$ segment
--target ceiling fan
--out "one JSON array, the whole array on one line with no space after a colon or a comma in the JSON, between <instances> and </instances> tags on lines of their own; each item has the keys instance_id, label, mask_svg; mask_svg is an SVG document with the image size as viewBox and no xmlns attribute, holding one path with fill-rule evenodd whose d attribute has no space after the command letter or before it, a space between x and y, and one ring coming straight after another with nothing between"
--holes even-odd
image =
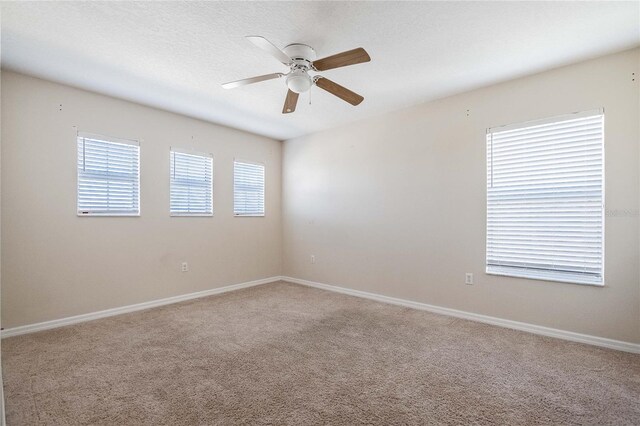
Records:
<instances>
[{"instance_id":1,"label":"ceiling fan","mask_svg":"<svg viewBox=\"0 0 640 426\"><path fill-rule=\"evenodd\" d=\"M367 52L362 48L357 48L317 60L315 50L310 46L298 43L290 44L281 50L262 36L247 36L246 38L258 47L269 53L282 63L290 67L290 71L286 73L274 73L221 84L223 88L228 89L273 79L285 77L288 90L282 113L287 114L295 111L299 94L308 91L313 84L355 106L361 103L364 98L352 91L320 75L309 76L309 71L323 71L355 64L367 62L371 60Z\"/></svg>"}]
</instances>

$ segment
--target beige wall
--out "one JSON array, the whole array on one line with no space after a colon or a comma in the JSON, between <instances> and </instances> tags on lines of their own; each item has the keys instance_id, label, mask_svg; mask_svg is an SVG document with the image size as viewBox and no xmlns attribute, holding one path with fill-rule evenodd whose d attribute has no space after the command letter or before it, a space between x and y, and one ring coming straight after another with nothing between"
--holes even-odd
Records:
<instances>
[{"instance_id":1,"label":"beige wall","mask_svg":"<svg viewBox=\"0 0 640 426\"><path fill-rule=\"evenodd\" d=\"M1 232L2 236L2 326L8 328L284 274L291 276L498 317L640 343L640 232L638 215L640 188L640 90L638 84L640 49L618 54L489 87L286 142L281 152L281 142L10 72L2 72ZM602 288L484 275L485 233L485 128L601 107L606 109L606 209L626 214L606 216L606 286ZM141 218L76 217L75 130L141 140ZM168 213L168 156L170 146L214 153L214 218L171 218ZM232 164L234 156L267 163L266 218L233 218L232 213ZM464 272L474 272L475 285L464 286ZM180 273L180 262L189 261L190 273ZM281 215L281 169L284 207Z\"/></svg>"},{"instance_id":2,"label":"beige wall","mask_svg":"<svg viewBox=\"0 0 640 426\"><path fill-rule=\"evenodd\" d=\"M639 152L640 92L638 83L640 53L637 49L477 90L284 143L283 157L284 275L487 315L632 342L640 342L639 209ZM605 288L485 275L486 160L485 149L485 128L602 107L605 108L606 209L619 211L630 210L630 215L606 217ZM475 285L464 285L464 272L474 272ZM313 253L316 263L309 262Z\"/></svg>"},{"instance_id":3,"label":"beige wall","mask_svg":"<svg viewBox=\"0 0 640 426\"><path fill-rule=\"evenodd\" d=\"M281 142L61 85L9 72L2 72L2 207L2 326L8 328L279 275L281 270ZM136 218L76 217L76 129L82 131L141 141L141 216ZM206 218L170 217L168 212L169 188L169 146L214 153L214 216ZM232 214L232 167L234 157L266 163L266 218L235 218ZM189 262L190 272L180 273L181 261Z\"/></svg>"}]
</instances>

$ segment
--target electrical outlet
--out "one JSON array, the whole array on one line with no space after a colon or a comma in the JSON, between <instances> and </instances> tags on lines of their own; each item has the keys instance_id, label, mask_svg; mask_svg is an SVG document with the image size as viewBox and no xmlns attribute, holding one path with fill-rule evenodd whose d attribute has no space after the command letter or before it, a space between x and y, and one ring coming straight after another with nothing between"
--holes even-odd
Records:
<instances>
[{"instance_id":1,"label":"electrical outlet","mask_svg":"<svg viewBox=\"0 0 640 426\"><path fill-rule=\"evenodd\" d=\"M466 273L465 276L465 284L470 285L474 284L473 283L473 273Z\"/></svg>"},{"instance_id":2,"label":"electrical outlet","mask_svg":"<svg viewBox=\"0 0 640 426\"><path fill-rule=\"evenodd\" d=\"M311 255L310 258L310 262L311 264L315 264L315 255Z\"/></svg>"},{"instance_id":3,"label":"electrical outlet","mask_svg":"<svg viewBox=\"0 0 640 426\"><path fill-rule=\"evenodd\" d=\"M181 271L183 272L187 272L189 271L188 264L187 262L182 262L181 267Z\"/></svg>"}]
</instances>

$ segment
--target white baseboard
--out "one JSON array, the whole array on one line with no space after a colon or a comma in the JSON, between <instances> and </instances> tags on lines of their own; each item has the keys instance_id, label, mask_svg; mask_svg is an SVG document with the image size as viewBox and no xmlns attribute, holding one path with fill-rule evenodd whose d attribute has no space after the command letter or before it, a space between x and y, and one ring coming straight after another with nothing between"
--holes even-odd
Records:
<instances>
[{"instance_id":1,"label":"white baseboard","mask_svg":"<svg viewBox=\"0 0 640 426\"><path fill-rule=\"evenodd\" d=\"M281 280L282 279L278 276L226 286L198 292L181 295L115 308L59 319L11 328L1 331L1 337L4 338L41 331L98 319L142 310L208 296L251 287L269 283Z\"/></svg>"},{"instance_id":2,"label":"white baseboard","mask_svg":"<svg viewBox=\"0 0 640 426\"><path fill-rule=\"evenodd\" d=\"M349 295L402 306L484 323L566 340L634 353L640 353L640 344L604 338L515 321L468 312L402 299L356 290L285 276L276 276L268 278L211 289L199 292L192 293L111 309L49 321L11 328L4 330L0 333L2 338L31 333L132 312L227 292L283 280L293 283Z\"/></svg>"},{"instance_id":3,"label":"white baseboard","mask_svg":"<svg viewBox=\"0 0 640 426\"><path fill-rule=\"evenodd\" d=\"M610 339L567 331L526 323L478 314L402 299L356 290L296 278L283 276L282 280L294 283L344 294L407 307L428 311L434 313L490 324L498 326L566 340L634 353L640 353L640 344Z\"/></svg>"}]
</instances>

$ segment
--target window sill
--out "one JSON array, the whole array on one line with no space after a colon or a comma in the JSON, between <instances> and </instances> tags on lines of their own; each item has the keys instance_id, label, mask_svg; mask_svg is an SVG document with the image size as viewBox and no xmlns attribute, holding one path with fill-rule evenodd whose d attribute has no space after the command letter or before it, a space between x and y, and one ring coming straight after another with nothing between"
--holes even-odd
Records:
<instances>
[{"instance_id":1,"label":"window sill","mask_svg":"<svg viewBox=\"0 0 640 426\"><path fill-rule=\"evenodd\" d=\"M583 285L583 286L598 287L600 288L605 287L604 281L600 282L588 281L582 281L578 279L564 278L549 277L539 276L534 275L525 273L526 272L519 273L515 271L500 271L490 270L488 267L485 272L489 275L508 277L515 278L520 278L538 281L553 282L568 284Z\"/></svg>"},{"instance_id":2,"label":"window sill","mask_svg":"<svg viewBox=\"0 0 640 426\"><path fill-rule=\"evenodd\" d=\"M125 214L105 213L87 213L85 214L81 213L77 213L77 217L140 217L140 213Z\"/></svg>"}]
</instances>

